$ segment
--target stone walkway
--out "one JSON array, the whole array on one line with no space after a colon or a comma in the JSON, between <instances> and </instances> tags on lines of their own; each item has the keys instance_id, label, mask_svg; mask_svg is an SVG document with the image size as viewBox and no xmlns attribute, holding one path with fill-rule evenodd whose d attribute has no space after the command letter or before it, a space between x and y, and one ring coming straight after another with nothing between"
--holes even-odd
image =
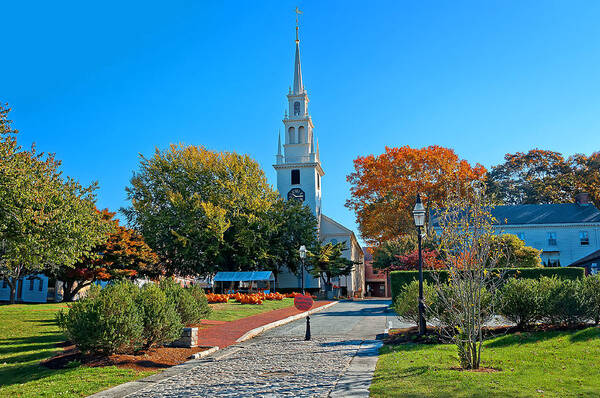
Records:
<instances>
[{"instance_id":1,"label":"stone walkway","mask_svg":"<svg viewBox=\"0 0 600 398\"><path fill-rule=\"evenodd\" d=\"M148 386L127 397L303 397L354 396L368 397L368 389L376 361L379 343L374 340L377 334L383 333L393 315L387 308L389 301L366 300L357 302L343 302L311 316L313 340L307 342L303 340L306 321L302 319L269 331L260 336L241 344L231 346L210 358L188 362L184 370L176 373L170 377L156 382L148 381Z\"/></svg>"}]
</instances>

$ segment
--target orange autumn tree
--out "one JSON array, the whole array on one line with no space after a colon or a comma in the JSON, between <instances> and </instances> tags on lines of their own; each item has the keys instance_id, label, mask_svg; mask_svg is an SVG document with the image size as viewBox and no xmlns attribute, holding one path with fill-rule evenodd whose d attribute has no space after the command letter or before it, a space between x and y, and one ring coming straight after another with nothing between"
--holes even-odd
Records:
<instances>
[{"instance_id":1,"label":"orange autumn tree","mask_svg":"<svg viewBox=\"0 0 600 398\"><path fill-rule=\"evenodd\" d=\"M72 301L75 295L83 288L88 286L97 281L105 281L124 278L132 279L137 276L157 276L160 272L158 265L158 257L145 242L140 234L135 230L119 225L119 219L114 219L115 213L105 209L100 212L103 219L113 225L113 231L109 234L105 243L97 246L91 251L91 255L83 257L74 267L60 267L59 271L55 277L63 282L63 300Z\"/></svg>"},{"instance_id":2,"label":"orange autumn tree","mask_svg":"<svg viewBox=\"0 0 600 398\"><path fill-rule=\"evenodd\" d=\"M464 159L460 159L452 149L434 146L417 149L405 146L400 148L386 147L384 154L359 157L354 160L355 171L346 177L351 186L351 198L346 201L346 207L355 211L361 234L368 244L376 245L404 234L412 233L414 229L412 211L417 193L421 193L426 209L430 210L432 205L441 203L447 196L448 189L465 189L473 180L484 180L487 171L480 163L472 166Z\"/></svg>"}]
</instances>

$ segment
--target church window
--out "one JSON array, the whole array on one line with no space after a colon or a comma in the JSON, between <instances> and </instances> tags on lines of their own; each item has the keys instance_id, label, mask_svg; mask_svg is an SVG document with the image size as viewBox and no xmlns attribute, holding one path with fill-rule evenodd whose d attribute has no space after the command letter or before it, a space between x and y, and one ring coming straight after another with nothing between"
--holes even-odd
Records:
<instances>
[{"instance_id":1,"label":"church window","mask_svg":"<svg viewBox=\"0 0 600 398\"><path fill-rule=\"evenodd\" d=\"M320 175L317 175L317 188L320 189Z\"/></svg>"},{"instance_id":2,"label":"church window","mask_svg":"<svg viewBox=\"0 0 600 398\"><path fill-rule=\"evenodd\" d=\"M294 105L294 114L295 116L299 116L300 114L300 102L295 102Z\"/></svg>"},{"instance_id":3,"label":"church window","mask_svg":"<svg viewBox=\"0 0 600 398\"><path fill-rule=\"evenodd\" d=\"M299 126L301 127L298 127L298 143L304 143L306 142L305 137L305 130L303 126Z\"/></svg>"},{"instance_id":4,"label":"church window","mask_svg":"<svg viewBox=\"0 0 600 398\"><path fill-rule=\"evenodd\" d=\"M288 130L288 142L291 144L295 143L295 129L294 127L290 127Z\"/></svg>"},{"instance_id":5,"label":"church window","mask_svg":"<svg viewBox=\"0 0 600 398\"><path fill-rule=\"evenodd\" d=\"M296 185L300 184L300 170L292 170L291 173L291 183L292 185Z\"/></svg>"}]
</instances>

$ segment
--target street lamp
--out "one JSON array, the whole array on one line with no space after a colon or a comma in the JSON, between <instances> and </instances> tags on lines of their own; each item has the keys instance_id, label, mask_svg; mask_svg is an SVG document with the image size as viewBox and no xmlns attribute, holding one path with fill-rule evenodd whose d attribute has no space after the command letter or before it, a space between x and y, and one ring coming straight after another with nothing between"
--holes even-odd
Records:
<instances>
[{"instance_id":1,"label":"street lamp","mask_svg":"<svg viewBox=\"0 0 600 398\"><path fill-rule=\"evenodd\" d=\"M306 296L305 289L304 281L305 265L305 260L307 252L305 245L302 245L299 249L299 253L301 260L301 266L302 264L301 271L302 275L301 278L302 294ZM310 318L308 315L306 318L306 324L305 341L309 341L311 339L310 324Z\"/></svg>"},{"instance_id":2,"label":"street lamp","mask_svg":"<svg viewBox=\"0 0 600 398\"><path fill-rule=\"evenodd\" d=\"M419 335L424 335L426 332L426 323L424 315L425 310L424 306L423 291L423 279L422 260L421 229L425 223L425 209L421 201L420 194L417 194L415 206L413 210L413 215L418 234L419 281L419 299L418 303L419 323Z\"/></svg>"}]
</instances>

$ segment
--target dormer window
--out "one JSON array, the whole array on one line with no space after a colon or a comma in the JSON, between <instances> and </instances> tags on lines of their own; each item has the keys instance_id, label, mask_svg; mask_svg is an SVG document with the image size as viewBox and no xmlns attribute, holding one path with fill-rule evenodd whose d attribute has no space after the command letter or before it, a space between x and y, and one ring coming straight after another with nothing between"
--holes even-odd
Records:
<instances>
[{"instance_id":1,"label":"dormer window","mask_svg":"<svg viewBox=\"0 0 600 398\"><path fill-rule=\"evenodd\" d=\"M580 240L580 244L581 246L585 246L589 245L589 236L587 231L581 231L579 232Z\"/></svg>"},{"instance_id":2,"label":"dormer window","mask_svg":"<svg viewBox=\"0 0 600 398\"><path fill-rule=\"evenodd\" d=\"M300 102L295 102L294 105L294 114L295 116L299 116L300 114Z\"/></svg>"}]
</instances>

